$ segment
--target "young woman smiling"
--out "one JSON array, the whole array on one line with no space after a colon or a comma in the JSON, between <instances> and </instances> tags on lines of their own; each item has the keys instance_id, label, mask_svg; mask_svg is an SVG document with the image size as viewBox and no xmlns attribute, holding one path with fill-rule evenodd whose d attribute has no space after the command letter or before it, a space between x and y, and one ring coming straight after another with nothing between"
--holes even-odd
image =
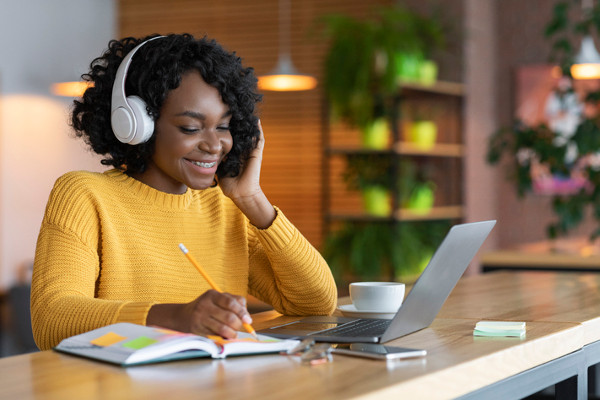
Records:
<instances>
[{"instance_id":1,"label":"young woman smiling","mask_svg":"<svg viewBox=\"0 0 600 400\"><path fill-rule=\"evenodd\" d=\"M50 196L37 243L32 286L32 322L35 340L40 349L49 349L66 337L117 322L157 325L186 332L234 337L243 324L251 322L245 299L249 293L272 305L279 312L292 315L329 314L334 310L337 296L335 283L326 262L277 207L272 205L261 188L259 179L265 139L254 108L261 96L256 92L256 79L251 68L243 67L239 57L224 50L215 40L174 34L162 37L133 38L111 41L105 53L91 63L91 71L83 77L93 84L73 106L72 123L78 136L83 138L95 152L104 156L103 164L113 167L103 173L75 171L58 178ZM138 96L152 126L149 137L136 144L121 141L113 120L116 108L113 87L122 84L127 96ZM224 293L215 292L179 251L178 243L184 243ZM126 60L125 72L121 81L119 67Z\"/></svg>"}]
</instances>

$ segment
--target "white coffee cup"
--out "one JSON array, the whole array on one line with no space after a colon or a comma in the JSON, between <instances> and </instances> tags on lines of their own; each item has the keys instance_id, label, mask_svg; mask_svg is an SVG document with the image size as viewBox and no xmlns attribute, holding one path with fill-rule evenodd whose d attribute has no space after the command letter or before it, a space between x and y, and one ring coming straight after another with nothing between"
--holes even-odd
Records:
<instances>
[{"instance_id":1,"label":"white coffee cup","mask_svg":"<svg viewBox=\"0 0 600 400\"><path fill-rule=\"evenodd\" d=\"M396 312L403 302L405 291L405 284L396 282L358 282L350 284L349 290L351 299L355 308L362 311Z\"/></svg>"}]
</instances>

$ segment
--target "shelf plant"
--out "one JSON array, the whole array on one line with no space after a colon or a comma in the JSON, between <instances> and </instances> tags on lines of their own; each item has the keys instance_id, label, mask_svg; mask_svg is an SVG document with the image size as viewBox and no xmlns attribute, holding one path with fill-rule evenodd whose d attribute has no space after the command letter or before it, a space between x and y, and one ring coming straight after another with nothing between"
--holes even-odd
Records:
<instances>
[{"instance_id":1,"label":"shelf plant","mask_svg":"<svg viewBox=\"0 0 600 400\"><path fill-rule=\"evenodd\" d=\"M390 217L392 210L392 192L394 185L393 180L394 174L393 170L394 166L391 158L385 153L375 153L361 154L346 154L347 165L342 177L350 190L358 190L362 194L365 212L371 215L383 217Z\"/></svg>"},{"instance_id":2,"label":"shelf plant","mask_svg":"<svg viewBox=\"0 0 600 400\"><path fill-rule=\"evenodd\" d=\"M321 22L330 45L324 64L324 85L332 121L341 121L360 132L363 146L374 151L345 154L347 167L343 177L349 187L362 192L367 214L385 218L374 222L348 222L325 237L324 254L339 279L400 279L420 273L425 260L437 245L435 223L399 223L393 219L392 207L399 207L399 187L418 192L414 181L399 182L398 164L393 158L399 156L388 150L392 132L398 122L398 99L402 82L417 79L425 60L430 58L434 49L443 47L445 29L438 18L424 17L400 5L378 8L371 17L361 19L339 14L324 16ZM369 202L370 197L378 199L374 205Z\"/></svg>"},{"instance_id":3,"label":"shelf plant","mask_svg":"<svg viewBox=\"0 0 600 400\"><path fill-rule=\"evenodd\" d=\"M340 14L328 15L322 19L325 35L330 41L330 47L325 60L324 73L324 86L330 105L333 119L343 121L364 132L370 130L373 124L392 120L399 83L412 74L408 72L413 64L417 75L421 64L434 50L444 44L444 27L438 18L424 17L401 6L397 5L378 9L373 18L359 19Z\"/></svg>"}]
</instances>

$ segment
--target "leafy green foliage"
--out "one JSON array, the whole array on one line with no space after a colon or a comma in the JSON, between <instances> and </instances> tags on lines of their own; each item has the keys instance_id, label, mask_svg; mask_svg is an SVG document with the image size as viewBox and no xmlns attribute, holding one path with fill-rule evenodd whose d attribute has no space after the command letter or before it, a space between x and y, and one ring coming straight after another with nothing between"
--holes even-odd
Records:
<instances>
[{"instance_id":1,"label":"leafy green foliage","mask_svg":"<svg viewBox=\"0 0 600 400\"><path fill-rule=\"evenodd\" d=\"M346 168L342 176L347 185L350 190L360 190L372 186L382 186L390 188L393 186L393 161L389 154L385 153L368 153L364 154L346 154Z\"/></svg>"},{"instance_id":2,"label":"leafy green foliage","mask_svg":"<svg viewBox=\"0 0 600 400\"><path fill-rule=\"evenodd\" d=\"M437 47L444 46L444 29L437 19L423 17L398 5L378 9L374 17L367 19L358 19L344 15L336 14L324 16L320 21L324 26L323 32L330 41L330 47L325 60L324 85L331 107L333 116L361 129L365 128L377 119L390 114L397 88L398 53L417 54L422 57L429 54Z\"/></svg>"},{"instance_id":3,"label":"leafy green foliage","mask_svg":"<svg viewBox=\"0 0 600 400\"><path fill-rule=\"evenodd\" d=\"M551 173L568 176L574 164L565 161L568 146L575 146L579 155L579 161L593 157L597 157L600 150L600 122L598 118L583 120L572 137L562 144L555 141L557 134L543 124L534 127L530 127L518 122L511 128L500 129L491 137L488 146L487 160L491 164L497 164L501 159L503 154L509 154L513 156L510 163L509 178L515 182L517 191L520 197L533 190L533 184L531 174L532 162L538 162L548 167ZM582 172L587 178L589 186L581 188L578 193L567 195L553 194L552 206L558 220L550 224L547 229L549 237L553 238L566 233L577 226L583 221L585 209L590 205L593 209L595 218L600 222L600 174L597 162L583 162ZM594 231L591 236L595 237L600 231Z\"/></svg>"},{"instance_id":4,"label":"leafy green foliage","mask_svg":"<svg viewBox=\"0 0 600 400\"><path fill-rule=\"evenodd\" d=\"M347 272L365 279L391 279L407 275L417 274L422 271L424 258L432 255L435 249L441 242L450 225L448 222L405 222L401 224L373 222L366 223L354 222L346 223L342 228L331 234L326 238L323 253L339 283L342 279L343 273ZM391 272L392 276L388 278L382 275Z\"/></svg>"}]
</instances>

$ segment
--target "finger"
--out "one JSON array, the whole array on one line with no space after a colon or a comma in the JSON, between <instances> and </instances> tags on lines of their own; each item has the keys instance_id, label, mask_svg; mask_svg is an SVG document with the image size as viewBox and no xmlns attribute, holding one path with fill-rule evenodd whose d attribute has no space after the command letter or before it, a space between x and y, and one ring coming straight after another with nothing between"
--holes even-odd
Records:
<instances>
[{"instance_id":1,"label":"finger","mask_svg":"<svg viewBox=\"0 0 600 400\"><path fill-rule=\"evenodd\" d=\"M214 303L226 311L234 313L240 321L242 321L245 323L251 323L252 320L247 310L246 305L246 300L244 297L230 294L228 293L221 293L221 297Z\"/></svg>"},{"instance_id":2,"label":"finger","mask_svg":"<svg viewBox=\"0 0 600 400\"><path fill-rule=\"evenodd\" d=\"M212 331L221 336L228 338L232 338L237 336L237 332L242 330L242 322L238 315L230 311L226 311L222 309L218 309L220 310L209 315L210 319L207 321L207 325Z\"/></svg>"},{"instance_id":3,"label":"finger","mask_svg":"<svg viewBox=\"0 0 600 400\"><path fill-rule=\"evenodd\" d=\"M209 293L202 305L198 304L193 320L193 333L202 334L213 334L228 338L235 338L242 327L242 322L238 315L231 311L222 307L215 303L221 295L215 292L215 294Z\"/></svg>"},{"instance_id":4,"label":"finger","mask_svg":"<svg viewBox=\"0 0 600 400\"><path fill-rule=\"evenodd\" d=\"M259 131L259 136L257 141L257 145L254 151L259 150L262 154L262 149L263 151L265 141L264 134L262 126L260 119L259 119L257 124Z\"/></svg>"},{"instance_id":5,"label":"finger","mask_svg":"<svg viewBox=\"0 0 600 400\"><path fill-rule=\"evenodd\" d=\"M233 328L215 317L215 315L211 315L205 323L205 327L209 330L211 334L217 335L227 339L235 339L237 336L237 331L240 329Z\"/></svg>"}]
</instances>

